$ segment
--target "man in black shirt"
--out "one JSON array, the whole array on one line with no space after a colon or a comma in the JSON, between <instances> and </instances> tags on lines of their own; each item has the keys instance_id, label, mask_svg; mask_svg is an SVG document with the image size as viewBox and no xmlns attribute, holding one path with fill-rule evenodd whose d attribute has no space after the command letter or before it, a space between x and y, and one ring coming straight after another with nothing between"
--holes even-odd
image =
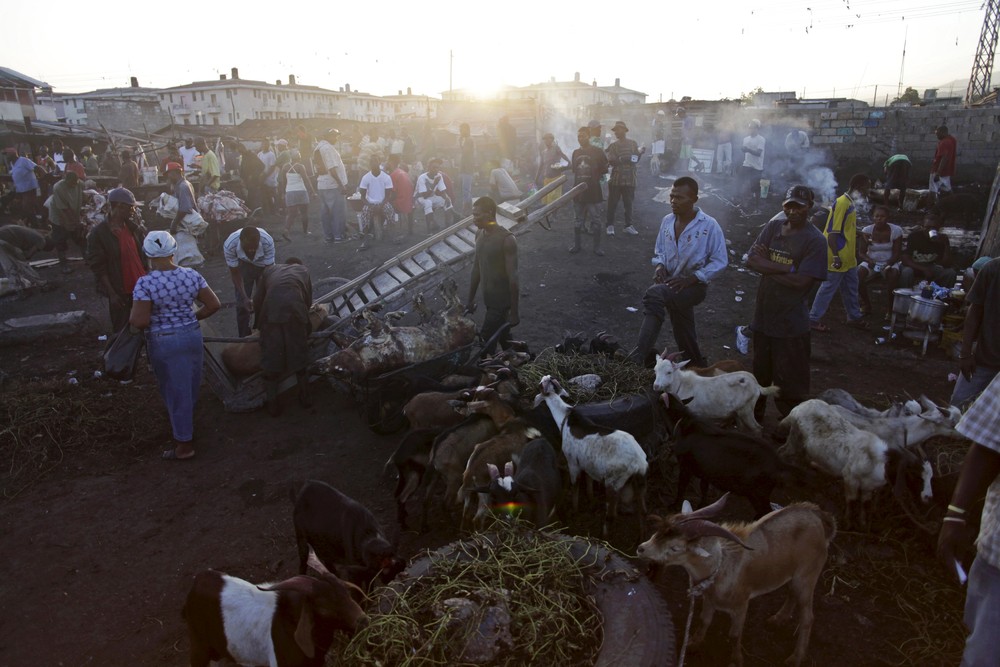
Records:
<instances>
[{"instance_id":1,"label":"man in black shirt","mask_svg":"<svg viewBox=\"0 0 1000 667\"><path fill-rule=\"evenodd\" d=\"M956 277L956 271L951 266L950 242L947 236L939 231L942 224L941 218L936 213L927 213L924 219L922 228L917 229L910 233L901 259L903 266L900 276L900 286L909 287L916 283L925 279L944 287L953 287Z\"/></svg>"},{"instance_id":2,"label":"man in black shirt","mask_svg":"<svg viewBox=\"0 0 1000 667\"><path fill-rule=\"evenodd\" d=\"M589 223L590 227L589 231L593 236L593 251L595 255L604 256L604 251L600 249L601 239L599 225L600 205L603 201L603 196L600 179L608 170L608 162L604 151L590 144L590 132L586 126L578 129L578 140L580 147L573 152L571 162L576 186L584 182L588 188L574 199L575 220L574 244L568 252L576 254L581 250L581 238Z\"/></svg>"},{"instance_id":3,"label":"man in black shirt","mask_svg":"<svg viewBox=\"0 0 1000 667\"><path fill-rule=\"evenodd\" d=\"M476 235L475 246L475 256L470 284L469 297L466 306L468 314L476 311L476 295L481 282L483 289L483 300L486 306L486 315L479 335L487 341L507 322L512 327L519 323L519 292L517 246L515 237L507 230L496 223L497 204L490 197L481 197L473 204L472 215L479 230ZM509 331L500 336L499 343L505 349L509 346ZM490 354L495 350L495 344L486 348L483 352Z\"/></svg>"}]
</instances>

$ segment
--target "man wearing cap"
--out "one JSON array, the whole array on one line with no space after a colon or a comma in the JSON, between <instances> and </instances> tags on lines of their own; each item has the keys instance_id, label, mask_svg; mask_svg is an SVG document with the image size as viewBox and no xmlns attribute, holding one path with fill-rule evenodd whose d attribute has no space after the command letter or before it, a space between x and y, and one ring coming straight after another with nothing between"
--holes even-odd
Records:
<instances>
[{"instance_id":1,"label":"man wearing cap","mask_svg":"<svg viewBox=\"0 0 1000 667\"><path fill-rule=\"evenodd\" d=\"M252 298L255 283L265 269L275 263L275 246L272 237L263 229L253 226L248 226L232 233L223 243L223 253L235 290L237 302L237 317L238 335L243 338L251 333L250 321L253 310Z\"/></svg>"},{"instance_id":2,"label":"man wearing cap","mask_svg":"<svg viewBox=\"0 0 1000 667\"><path fill-rule=\"evenodd\" d=\"M321 204L321 222L326 244L343 242L346 219L346 205L344 194L347 184L347 175L345 166L339 152L331 142L339 141L340 132L336 129L330 129L325 136L317 145L313 154L313 164L318 175L317 189Z\"/></svg>"},{"instance_id":3,"label":"man wearing cap","mask_svg":"<svg viewBox=\"0 0 1000 667\"><path fill-rule=\"evenodd\" d=\"M13 181L16 195L20 201L22 211L31 217L32 223L38 212L38 202L37 193L39 186L39 177L45 177L45 171L38 165L26 157L18 155L17 148L9 147L4 149L11 164L11 177Z\"/></svg>"},{"instance_id":4,"label":"man wearing cap","mask_svg":"<svg viewBox=\"0 0 1000 667\"><path fill-rule=\"evenodd\" d=\"M975 399L1000 371L1000 258L989 260L976 270L976 276L965 299L968 308L964 324L961 348L958 357L960 372L951 399L951 405L962 408Z\"/></svg>"},{"instance_id":5,"label":"man wearing cap","mask_svg":"<svg viewBox=\"0 0 1000 667\"><path fill-rule=\"evenodd\" d=\"M806 399L809 393L811 348L809 318L806 296L819 281L825 280L827 271L827 246L823 234L808 222L808 214L814 199L812 191L807 186L797 185L790 189L783 204L784 219L776 217L766 224L748 253L747 266L761 274L751 326L754 344L753 373L761 386L777 385L781 391L775 403L781 415L786 416L791 409ZM754 413L758 421L762 421L766 408L766 396L757 401Z\"/></svg>"},{"instance_id":6,"label":"man wearing cap","mask_svg":"<svg viewBox=\"0 0 1000 667\"><path fill-rule=\"evenodd\" d=\"M114 188L108 194L109 214L107 220L96 225L87 236L86 262L96 278L98 292L108 298L110 319L113 331L118 332L127 324L132 306L132 295L137 281L145 274L148 267L145 256L141 250L146 231L136 210L137 203L132 192L124 188Z\"/></svg>"},{"instance_id":7,"label":"man wearing cap","mask_svg":"<svg viewBox=\"0 0 1000 667\"><path fill-rule=\"evenodd\" d=\"M539 162L535 181L539 189L557 179L561 174L560 159L570 163L569 159L555 142L553 134L547 133L542 136L543 144L539 148ZM561 186L545 196L543 203L548 204L553 202L563 194Z\"/></svg>"},{"instance_id":8,"label":"man wearing cap","mask_svg":"<svg viewBox=\"0 0 1000 667\"><path fill-rule=\"evenodd\" d=\"M79 243L82 230L81 220L82 192L82 186L76 173L71 171L53 185L51 198L49 204L49 219L52 229L52 240L57 252L62 274L68 274L73 270L69 267L66 254L68 250L68 241L73 237Z\"/></svg>"},{"instance_id":9,"label":"man wearing cap","mask_svg":"<svg viewBox=\"0 0 1000 667\"><path fill-rule=\"evenodd\" d=\"M614 220L616 208L620 200L623 204L625 223L624 231L628 234L635 235L639 234L632 222L634 196L637 180L637 165L645 150L638 147L635 141L626 137L629 128L619 119L611 129L617 139L606 149L606 156L611 167L606 218L606 232L608 236L615 236Z\"/></svg>"},{"instance_id":10,"label":"man wearing cap","mask_svg":"<svg viewBox=\"0 0 1000 667\"><path fill-rule=\"evenodd\" d=\"M761 122L753 118L748 124L750 134L743 139L742 146L744 158L740 171L739 188L739 197L747 196L749 188L749 203L759 203L759 183L763 175L766 140L760 133Z\"/></svg>"},{"instance_id":11,"label":"man wearing cap","mask_svg":"<svg viewBox=\"0 0 1000 667\"><path fill-rule=\"evenodd\" d=\"M174 162L168 162L165 167L167 180L173 189L173 194L178 203L176 215L170 226L170 233L175 235L182 229L181 224L183 220L187 215L196 211L196 202L193 187L184 175L184 171L181 164Z\"/></svg>"},{"instance_id":12,"label":"man wearing cap","mask_svg":"<svg viewBox=\"0 0 1000 667\"><path fill-rule=\"evenodd\" d=\"M703 367L707 365L698 345L694 308L706 298L708 283L728 266L728 256L724 235L718 222L695 205L698 199L698 184L692 177L681 177L676 180L670 191L671 213L663 218L656 240L652 262L654 268L653 285L648 288L643 297L643 319L636 348L629 357L643 366L651 366L651 356L665 316L669 314L677 347L693 366Z\"/></svg>"},{"instance_id":13,"label":"man wearing cap","mask_svg":"<svg viewBox=\"0 0 1000 667\"><path fill-rule=\"evenodd\" d=\"M221 168L219 159L215 152L209 149L207 143L204 138L198 138L195 143L196 148L202 156L200 181L201 195L216 193L221 186Z\"/></svg>"}]
</instances>

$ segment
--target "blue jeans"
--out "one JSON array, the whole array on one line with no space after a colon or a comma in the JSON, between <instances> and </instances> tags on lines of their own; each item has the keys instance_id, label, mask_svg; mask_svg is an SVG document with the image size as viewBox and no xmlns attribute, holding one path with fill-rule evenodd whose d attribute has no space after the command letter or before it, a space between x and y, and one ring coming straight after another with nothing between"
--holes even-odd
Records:
<instances>
[{"instance_id":1,"label":"blue jeans","mask_svg":"<svg viewBox=\"0 0 1000 667\"><path fill-rule=\"evenodd\" d=\"M332 189L319 189L318 193L321 204L320 220L326 241L330 242L343 239L346 220L346 202L343 194L340 190Z\"/></svg>"},{"instance_id":2,"label":"blue jeans","mask_svg":"<svg viewBox=\"0 0 1000 667\"><path fill-rule=\"evenodd\" d=\"M853 267L843 272L828 271L827 280L821 284L813 302L809 316L811 323L817 323L825 314L835 294L839 291L847 314L848 320L853 321L862 318L859 302L859 283L857 267Z\"/></svg>"},{"instance_id":3,"label":"blue jeans","mask_svg":"<svg viewBox=\"0 0 1000 667\"><path fill-rule=\"evenodd\" d=\"M460 196L461 200L458 212L460 216L464 216L471 215L472 193L474 175L463 173L459 175L461 192Z\"/></svg>"},{"instance_id":4,"label":"blue jeans","mask_svg":"<svg viewBox=\"0 0 1000 667\"><path fill-rule=\"evenodd\" d=\"M996 642L996 630L1000 625L1000 570L986 563L982 557L977 557L970 570L967 585L967 597L964 612L964 622L971 632L967 638L961 667L975 667L1000 664L1000 643Z\"/></svg>"},{"instance_id":5,"label":"blue jeans","mask_svg":"<svg viewBox=\"0 0 1000 667\"><path fill-rule=\"evenodd\" d=\"M244 260L240 260L238 270L240 274L243 287L248 298L252 300L256 283L258 279L263 272L265 267L258 266ZM240 290L234 287L237 306L236 308L238 335L241 337L249 336L252 330L251 327L252 313L243 306L240 300Z\"/></svg>"},{"instance_id":6,"label":"blue jeans","mask_svg":"<svg viewBox=\"0 0 1000 667\"><path fill-rule=\"evenodd\" d=\"M147 333L147 353L156 376L160 392L166 406L172 429L174 441L189 442L193 439L193 413L201 382L203 359L203 344L200 324L196 323L188 326Z\"/></svg>"},{"instance_id":7,"label":"blue jeans","mask_svg":"<svg viewBox=\"0 0 1000 667\"><path fill-rule=\"evenodd\" d=\"M964 410L990 383L1000 370L1000 369L986 367L977 365L972 373L971 380L967 380L960 372L950 400L951 405Z\"/></svg>"}]
</instances>

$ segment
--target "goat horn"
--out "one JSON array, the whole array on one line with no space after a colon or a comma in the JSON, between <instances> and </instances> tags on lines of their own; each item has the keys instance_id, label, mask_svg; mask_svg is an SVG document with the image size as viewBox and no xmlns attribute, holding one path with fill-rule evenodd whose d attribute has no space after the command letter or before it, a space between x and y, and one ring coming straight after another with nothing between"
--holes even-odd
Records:
<instances>
[{"instance_id":1,"label":"goat horn","mask_svg":"<svg viewBox=\"0 0 1000 667\"><path fill-rule=\"evenodd\" d=\"M737 543L745 549L752 550L752 548L745 543L738 537L728 530L710 521L699 519L688 519L680 522L676 526L678 530L691 537L717 537L730 540Z\"/></svg>"},{"instance_id":2,"label":"goat horn","mask_svg":"<svg viewBox=\"0 0 1000 667\"><path fill-rule=\"evenodd\" d=\"M681 520L685 521L698 520L704 520L711 519L719 515L724 509L728 499L729 493L727 492L721 496L718 500L711 504L693 512L682 516Z\"/></svg>"},{"instance_id":3,"label":"goat horn","mask_svg":"<svg viewBox=\"0 0 1000 667\"><path fill-rule=\"evenodd\" d=\"M305 575L298 575L281 582L265 586L261 585L256 586L258 589L264 591L285 591L287 590L300 592L308 596L313 595L317 581L315 578Z\"/></svg>"}]
</instances>

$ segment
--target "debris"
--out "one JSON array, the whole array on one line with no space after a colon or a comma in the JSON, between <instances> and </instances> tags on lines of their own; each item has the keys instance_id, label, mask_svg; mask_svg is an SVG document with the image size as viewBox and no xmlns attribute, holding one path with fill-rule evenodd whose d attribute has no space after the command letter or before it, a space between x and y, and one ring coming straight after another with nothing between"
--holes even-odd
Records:
<instances>
[{"instance_id":1,"label":"debris","mask_svg":"<svg viewBox=\"0 0 1000 667\"><path fill-rule=\"evenodd\" d=\"M101 335L96 339L99 341L106 341L108 338L108 336L106 335Z\"/></svg>"},{"instance_id":2,"label":"debris","mask_svg":"<svg viewBox=\"0 0 1000 667\"><path fill-rule=\"evenodd\" d=\"M638 312L638 309L634 307L630 306L629 306L625 309L629 312L633 313Z\"/></svg>"},{"instance_id":3,"label":"debris","mask_svg":"<svg viewBox=\"0 0 1000 667\"><path fill-rule=\"evenodd\" d=\"M736 302L740 302L743 300L741 296L736 296L735 299Z\"/></svg>"},{"instance_id":4,"label":"debris","mask_svg":"<svg viewBox=\"0 0 1000 667\"><path fill-rule=\"evenodd\" d=\"M70 385L76 385L78 384L78 380L74 377L70 377L68 381Z\"/></svg>"},{"instance_id":5,"label":"debris","mask_svg":"<svg viewBox=\"0 0 1000 667\"><path fill-rule=\"evenodd\" d=\"M69 298L72 302L73 301L77 300L76 294L71 292L69 296Z\"/></svg>"}]
</instances>

